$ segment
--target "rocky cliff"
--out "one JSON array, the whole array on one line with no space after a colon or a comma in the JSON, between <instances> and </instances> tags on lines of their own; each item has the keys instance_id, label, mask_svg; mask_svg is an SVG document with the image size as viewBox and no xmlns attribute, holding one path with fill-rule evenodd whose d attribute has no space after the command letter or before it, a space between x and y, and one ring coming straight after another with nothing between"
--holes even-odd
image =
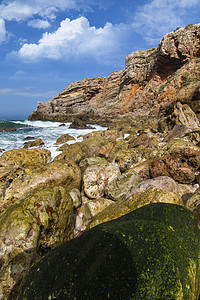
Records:
<instances>
[{"instance_id":1,"label":"rocky cliff","mask_svg":"<svg viewBox=\"0 0 200 300\"><path fill-rule=\"evenodd\" d=\"M198 111L200 96L200 24L195 25L189 25L184 28L179 28L172 32L165 35L157 48L150 49L145 51L136 51L127 56L124 70L114 72L109 77L99 77L91 79L87 78L82 81L78 81L70 84L57 96L45 103L39 101L37 108L28 118L31 120L72 121L78 119L87 122L97 122L108 121L119 116L123 116L129 114L133 118L139 114L141 116L154 115L161 111L170 104L178 100L184 103L189 103L190 107L199 115Z\"/></svg>"}]
</instances>

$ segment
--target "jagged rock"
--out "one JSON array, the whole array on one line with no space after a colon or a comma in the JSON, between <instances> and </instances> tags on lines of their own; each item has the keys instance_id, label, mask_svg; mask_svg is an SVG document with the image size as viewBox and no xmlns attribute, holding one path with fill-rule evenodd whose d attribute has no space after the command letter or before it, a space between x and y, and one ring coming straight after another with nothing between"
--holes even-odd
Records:
<instances>
[{"instance_id":1,"label":"jagged rock","mask_svg":"<svg viewBox=\"0 0 200 300\"><path fill-rule=\"evenodd\" d=\"M104 195L105 188L111 181L115 179L121 174L119 168L116 164L107 164L105 165L92 165L88 167L84 173L83 178L83 183L84 191L87 196L92 199L103 197Z\"/></svg>"},{"instance_id":2,"label":"jagged rock","mask_svg":"<svg viewBox=\"0 0 200 300\"><path fill-rule=\"evenodd\" d=\"M200 165L200 152L191 148L178 148L180 149L175 149L173 150L168 154L162 157L153 160L150 164L150 171L149 169L150 177L152 178L160 176L168 176L181 183L190 183L194 181L195 177L195 172L199 169Z\"/></svg>"},{"instance_id":3,"label":"jagged rock","mask_svg":"<svg viewBox=\"0 0 200 300\"><path fill-rule=\"evenodd\" d=\"M141 145L145 147L146 148L156 148L156 146L152 141L150 137L146 134L143 134L139 136L138 137L133 139L134 140L129 141L129 145L128 148L131 148L136 147Z\"/></svg>"},{"instance_id":4,"label":"jagged rock","mask_svg":"<svg viewBox=\"0 0 200 300\"><path fill-rule=\"evenodd\" d=\"M33 298L40 299L54 298L67 299L146 299L180 299L197 300L199 296L199 281L200 273L198 259L199 255L200 235L199 230L191 212L180 206L159 203L146 206L116 220L101 225L83 234L78 238L63 245L53 250L30 269L23 283L17 300Z\"/></svg>"},{"instance_id":5,"label":"jagged rock","mask_svg":"<svg viewBox=\"0 0 200 300\"><path fill-rule=\"evenodd\" d=\"M175 138L181 138L185 136L185 135L191 131L189 127L186 125L175 125L173 129L166 135L163 141L163 142L167 142Z\"/></svg>"},{"instance_id":6,"label":"jagged rock","mask_svg":"<svg viewBox=\"0 0 200 300\"><path fill-rule=\"evenodd\" d=\"M43 146L44 144L44 143L40 138L38 139L37 139L33 141L25 142L24 144L24 148L28 148L35 147Z\"/></svg>"},{"instance_id":7,"label":"jagged rock","mask_svg":"<svg viewBox=\"0 0 200 300\"><path fill-rule=\"evenodd\" d=\"M68 134L63 134L63 135L59 137L56 141L55 145L57 145L65 143L71 140L75 140L76 139L72 136Z\"/></svg>"},{"instance_id":8,"label":"jagged rock","mask_svg":"<svg viewBox=\"0 0 200 300\"><path fill-rule=\"evenodd\" d=\"M131 120L135 120L136 125L143 120L147 125L152 115L156 116L160 109L164 109L172 102L180 101L189 105L194 111L198 113L200 89L199 87L200 73L200 51L199 40L200 24L178 29L165 35L157 48L144 51L136 51L126 57L126 64L124 70L115 72L107 77L89 79L87 78L82 81L75 82L70 84L57 96L45 103L39 102L37 109L29 116L29 120L74 121L78 120L85 123L112 122L124 115L127 120L127 113Z\"/></svg>"},{"instance_id":9,"label":"jagged rock","mask_svg":"<svg viewBox=\"0 0 200 300\"><path fill-rule=\"evenodd\" d=\"M52 248L62 243L70 238L73 234L74 225L73 224L73 210L72 199L63 187L57 187L51 188L41 188L33 190L12 205L0 215L0 260L1 264L0 281L0 299L16 299L16 293L20 283L27 271L33 263L37 259Z\"/></svg>"}]
</instances>

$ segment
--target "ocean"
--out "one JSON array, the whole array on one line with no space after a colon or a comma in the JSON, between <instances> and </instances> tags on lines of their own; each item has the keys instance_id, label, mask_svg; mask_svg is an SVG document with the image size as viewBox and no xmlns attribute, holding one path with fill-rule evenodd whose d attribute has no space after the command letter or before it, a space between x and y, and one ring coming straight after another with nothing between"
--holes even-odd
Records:
<instances>
[{"instance_id":1,"label":"ocean","mask_svg":"<svg viewBox=\"0 0 200 300\"><path fill-rule=\"evenodd\" d=\"M26 120L22 121L12 121L0 120L0 127L11 127L16 129L16 131L5 132L0 132L0 149L4 149L5 152L12 149L23 148L24 143L25 143L24 139L29 136L34 137L34 139L41 138L44 143L44 147L52 152L51 153L52 159L60 153L56 149L62 145L54 145L58 137L59 137L63 134L69 134L76 139L67 143L71 144L78 141L83 141L81 135L84 135L93 131L103 130L107 129L98 125L91 125L96 129L73 129L69 128L71 123L55 122L45 121L47 122L39 121L30 121ZM60 126L61 124L65 124L65 126Z\"/></svg>"}]
</instances>

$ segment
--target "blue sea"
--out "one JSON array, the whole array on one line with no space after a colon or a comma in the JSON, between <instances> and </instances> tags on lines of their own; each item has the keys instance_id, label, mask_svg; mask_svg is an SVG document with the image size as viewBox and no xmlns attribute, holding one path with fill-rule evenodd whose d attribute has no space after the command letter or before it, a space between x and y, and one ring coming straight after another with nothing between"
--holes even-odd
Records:
<instances>
[{"instance_id":1,"label":"blue sea","mask_svg":"<svg viewBox=\"0 0 200 300\"><path fill-rule=\"evenodd\" d=\"M61 152L56 150L59 146L54 145L58 137L62 135L67 133L74 137L76 141L68 141L68 145L77 141L82 141L82 137L79 137L93 131L103 130L107 129L98 125L91 125L96 129L73 129L69 128L71 123L50 122L48 121L45 122L41 121L30 121L26 120L20 121L12 121L0 120L0 127L11 127L16 129L16 131L4 132L0 132L0 149L4 149L4 151L10 150L12 149L23 148L24 142L24 138L30 136L35 138L33 139L41 138L44 143L45 148L51 151L52 159ZM65 124L65 126L60 126L61 124Z\"/></svg>"}]
</instances>

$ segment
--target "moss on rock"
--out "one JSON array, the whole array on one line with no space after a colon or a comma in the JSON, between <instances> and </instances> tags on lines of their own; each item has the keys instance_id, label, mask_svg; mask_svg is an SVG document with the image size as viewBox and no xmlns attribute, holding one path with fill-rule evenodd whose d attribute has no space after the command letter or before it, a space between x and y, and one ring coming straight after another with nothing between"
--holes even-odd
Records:
<instances>
[{"instance_id":1,"label":"moss on rock","mask_svg":"<svg viewBox=\"0 0 200 300\"><path fill-rule=\"evenodd\" d=\"M200 239L200 232L191 212L180 206L160 203L146 206L115 220L96 227L77 238L51 251L47 256L43 258L34 266L30 270L23 283L17 300L34 299L113 299L143 299L147 300L174 299L197 300L199 295L199 279L200 273L198 262Z\"/></svg>"}]
</instances>

